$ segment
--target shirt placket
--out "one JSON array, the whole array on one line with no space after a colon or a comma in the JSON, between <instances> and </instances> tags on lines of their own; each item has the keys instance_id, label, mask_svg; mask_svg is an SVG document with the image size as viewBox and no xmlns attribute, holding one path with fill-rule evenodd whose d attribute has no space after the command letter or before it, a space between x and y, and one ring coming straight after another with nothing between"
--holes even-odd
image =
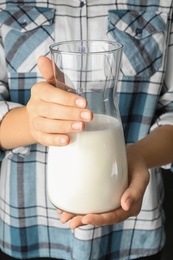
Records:
<instances>
[{"instance_id":1,"label":"shirt placket","mask_svg":"<svg viewBox=\"0 0 173 260\"><path fill-rule=\"evenodd\" d=\"M80 30L79 36L81 40L87 40L88 38L88 30L87 15L87 0L79 0L80 13L79 17L80 27L79 26Z\"/></svg>"}]
</instances>

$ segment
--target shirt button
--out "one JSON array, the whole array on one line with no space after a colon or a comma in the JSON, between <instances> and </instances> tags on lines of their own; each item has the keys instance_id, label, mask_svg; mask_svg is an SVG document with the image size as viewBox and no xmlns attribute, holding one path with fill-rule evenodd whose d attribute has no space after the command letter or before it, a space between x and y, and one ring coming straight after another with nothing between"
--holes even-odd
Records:
<instances>
[{"instance_id":1,"label":"shirt button","mask_svg":"<svg viewBox=\"0 0 173 260\"><path fill-rule=\"evenodd\" d=\"M83 7L84 6L84 2L82 0L80 3L80 7Z\"/></svg>"},{"instance_id":2,"label":"shirt button","mask_svg":"<svg viewBox=\"0 0 173 260\"><path fill-rule=\"evenodd\" d=\"M24 19L24 21L20 23L21 27L24 28L27 26L27 23Z\"/></svg>"},{"instance_id":3,"label":"shirt button","mask_svg":"<svg viewBox=\"0 0 173 260\"><path fill-rule=\"evenodd\" d=\"M141 34L142 34L142 28L136 28L136 35Z\"/></svg>"}]
</instances>

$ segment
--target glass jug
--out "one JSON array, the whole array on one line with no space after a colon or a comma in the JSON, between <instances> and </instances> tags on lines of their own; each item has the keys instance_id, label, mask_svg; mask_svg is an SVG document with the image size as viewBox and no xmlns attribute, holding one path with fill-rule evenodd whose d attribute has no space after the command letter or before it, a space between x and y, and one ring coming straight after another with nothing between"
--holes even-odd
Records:
<instances>
[{"instance_id":1,"label":"glass jug","mask_svg":"<svg viewBox=\"0 0 173 260\"><path fill-rule=\"evenodd\" d=\"M70 134L70 144L63 147L56 147L52 146L48 147L47 172L47 179L48 195L53 205L61 210L77 214L98 213L110 211L120 206L120 199L127 186L127 166L124 137L118 106L116 100L116 88L120 64L122 49L122 44L108 41L70 41L57 43L50 46L55 77L55 80L62 80L68 87L67 91L71 91L86 98L88 102L88 108L92 110L94 114L93 120L89 123L85 123L85 130L79 133L74 133ZM60 74L64 76L59 78Z\"/></svg>"}]
</instances>

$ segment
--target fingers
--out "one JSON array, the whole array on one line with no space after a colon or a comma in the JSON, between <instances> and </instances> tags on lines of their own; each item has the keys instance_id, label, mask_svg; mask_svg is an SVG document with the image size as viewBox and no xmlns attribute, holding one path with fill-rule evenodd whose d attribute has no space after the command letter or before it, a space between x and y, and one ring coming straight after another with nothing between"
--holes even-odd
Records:
<instances>
[{"instance_id":1,"label":"fingers","mask_svg":"<svg viewBox=\"0 0 173 260\"><path fill-rule=\"evenodd\" d=\"M37 141L38 142L46 146L61 146L68 145L70 141L70 138L72 141L72 136L68 136L68 133L73 132L79 132L83 130L84 128L84 122L66 121L44 119L42 118L34 118L33 121L32 125L34 128L34 136Z\"/></svg>"},{"instance_id":2,"label":"fingers","mask_svg":"<svg viewBox=\"0 0 173 260\"><path fill-rule=\"evenodd\" d=\"M72 119L78 120L82 120L86 122L90 121L92 118L92 114L90 110L86 109L80 109L77 107L71 107L54 103L42 102L40 102L38 107L37 110L38 114L44 118L64 120L68 120ZM29 108L32 109L32 107Z\"/></svg>"},{"instance_id":3,"label":"fingers","mask_svg":"<svg viewBox=\"0 0 173 260\"><path fill-rule=\"evenodd\" d=\"M87 106L87 102L86 99L80 96L78 96L72 93L69 93L61 89L55 87L51 85L46 82L40 82L32 87L31 91L31 95L36 98L40 99L43 101L51 103L57 103L57 104L71 107L72 106L76 106L80 108L84 108Z\"/></svg>"},{"instance_id":4,"label":"fingers","mask_svg":"<svg viewBox=\"0 0 173 260\"><path fill-rule=\"evenodd\" d=\"M30 130L33 137L37 142L47 146L52 145L60 146L69 144L70 139L69 138L68 133L79 132L83 130L85 126L83 122L88 122L92 120L93 115L90 109L86 109L87 101L82 97L76 95L72 93L69 93L58 88L56 88L48 82L40 82L33 86L31 92L31 97L27 104L26 108L29 116L29 120Z\"/></svg>"},{"instance_id":5,"label":"fingers","mask_svg":"<svg viewBox=\"0 0 173 260\"><path fill-rule=\"evenodd\" d=\"M82 224L84 225L89 224L97 226L102 226L114 224L118 223L128 218L130 215L129 213L124 211L122 208L119 208L114 211L109 212L100 214L91 214L85 215L82 219Z\"/></svg>"},{"instance_id":6,"label":"fingers","mask_svg":"<svg viewBox=\"0 0 173 260\"><path fill-rule=\"evenodd\" d=\"M33 126L37 132L38 131L42 130L41 131L46 134L55 134L59 133L59 134L76 132L80 132L85 129L84 128L85 126L83 121L73 121L67 120L69 121L61 120L54 120L42 117L37 117L33 119Z\"/></svg>"},{"instance_id":7,"label":"fingers","mask_svg":"<svg viewBox=\"0 0 173 260\"><path fill-rule=\"evenodd\" d=\"M63 218L60 219L61 221L62 219L64 224L66 219L70 220L70 228L74 229L80 226L87 225L102 226L116 224L125 220L129 218L130 217L138 215L140 211L142 202L142 197L141 195L139 199L137 196L134 198L134 202L133 200L131 200L129 209L127 210L125 210L121 207L113 211L108 212L100 214L89 214L82 217L83 216L71 216L73 215L67 217L65 212L63 212ZM130 192L129 191L129 196L131 196ZM125 197L124 195L124 199L125 201ZM126 202L124 201L124 203L128 203Z\"/></svg>"},{"instance_id":8,"label":"fingers","mask_svg":"<svg viewBox=\"0 0 173 260\"><path fill-rule=\"evenodd\" d=\"M143 197L149 180L149 174L147 169L143 169L145 170L137 171L135 175L135 173L133 173L133 177L134 178L130 179L130 184L128 188L124 193L121 199L121 206L124 211L128 211L129 212L131 216L137 216L139 213L141 209Z\"/></svg>"},{"instance_id":9,"label":"fingers","mask_svg":"<svg viewBox=\"0 0 173 260\"><path fill-rule=\"evenodd\" d=\"M131 212L125 211L121 208L119 208L114 211L109 212L101 214L90 214L83 216L75 216L71 214L71 215L65 212L61 213L60 221L65 224L68 220L69 222L69 227L72 229L78 228L78 227L86 225L102 226L114 224L118 223L122 221L123 221L131 216Z\"/></svg>"},{"instance_id":10,"label":"fingers","mask_svg":"<svg viewBox=\"0 0 173 260\"><path fill-rule=\"evenodd\" d=\"M133 180L126 191L124 193L121 199L121 205L122 209L126 211L130 211L131 215L134 216L138 215L140 211L145 190L147 186L147 182L145 182L143 178L141 178L137 175Z\"/></svg>"},{"instance_id":11,"label":"fingers","mask_svg":"<svg viewBox=\"0 0 173 260\"><path fill-rule=\"evenodd\" d=\"M65 224L66 223L69 221L69 226L71 230L72 228L72 230L84 225L86 225L82 223L82 220L83 216L80 216L76 215L78 216L69 213L63 212L62 214L61 212L60 219L61 223Z\"/></svg>"},{"instance_id":12,"label":"fingers","mask_svg":"<svg viewBox=\"0 0 173 260\"><path fill-rule=\"evenodd\" d=\"M61 210L57 209L58 214L60 214L60 220L62 224L63 222L63 224L68 222L69 220L69 226L72 230L78 227L83 225L82 222L82 220L83 216L77 216L73 214L65 212L64 212Z\"/></svg>"},{"instance_id":13,"label":"fingers","mask_svg":"<svg viewBox=\"0 0 173 260\"><path fill-rule=\"evenodd\" d=\"M73 214L63 212L60 216L60 220L62 223L66 223L67 222L71 219L75 218L75 215Z\"/></svg>"},{"instance_id":14,"label":"fingers","mask_svg":"<svg viewBox=\"0 0 173 260\"><path fill-rule=\"evenodd\" d=\"M52 62L48 57L41 56L38 60L38 66L41 73L46 81L38 83L33 86L31 90L31 96L26 106L28 114L28 119L30 131L31 134L35 140L37 142L47 146L52 145L56 145L60 146L69 144L70 140L68 133L79 132L83 130L85 126L84 123L91 121L93 117L93 113L87 107L87 103L86 99L81 96L76 95L69 87L64 84L64 76L62 72L60 72L58 68L52 68ZM56 75L54 80L54 74Z\"/></svg>"},{"instance_id":15,"label":"fingers","mask_svg":"<svg viewBox=\"0 0 173 260\"><path fill-rule=\"evenodd\" d=\"M70 142L70 137L66 134L47 134L40 131L36 131L34 128L33 135L34 137L37 142L45 146L64 146L69 144Z\"/></svg>"},{"instance_id":16,"label":"fingers","mask_svg":"<svg viewBox=\"0 0 173 260\"><path fill-rule=\"evenodd\" d=\"M128 172L129 186L124 193L121 199L121 205L122 209L126 211L130 211L132 216L137 215L139 212L141 207L144 194L147 186L149 182L149 174L148 169L146 163L144 159L138 152L134 152L133 147L133 145L129 146L127 146L127 154L128 168Z\"/></svg>"},{"instance_id":17,"label":"fingers","mask_svg":"<svg viewBox=\"0 0 173 260\"><path fill-rule=\"evenodd\" d=\"M86 225L82 223L82 220L83 216L76 216L74 217L70 220L69 225L70 229L72 229L72 230L77 228L81 226L82 226Z\"/></svg>"},{"instance_id":18,"label":"fingers","mask_svg":"<svg viewBox=\"0 0 173 260\"><path fill-rule=\"evenodd\" d=\"M77 216L65 212L59 211L59 214L61 214L60 221L63 223L67 223L65 222L69 221L69 227L72 229L78 228L80 226L87 225L102 226L114 224L118 223L122 221L123 221L131 216L132 216L130 211L124 211L121 207L117 209L116 210L100 214L88 214L84 216L77 215Z\"/></svg>"}]
</instances>

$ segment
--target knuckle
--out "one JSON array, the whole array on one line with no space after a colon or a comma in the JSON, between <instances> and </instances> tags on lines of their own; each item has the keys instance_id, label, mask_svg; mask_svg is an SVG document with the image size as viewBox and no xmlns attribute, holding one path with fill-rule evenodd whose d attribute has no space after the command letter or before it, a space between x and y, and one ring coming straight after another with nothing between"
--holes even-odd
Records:
<instances>
[{"instance_id":1,"label":"knuckle","mask_svg":"<svg viewBox=\"0 0 173 260\"><path fill-rule=\"evenodd\" d=\"M40 97L44 99L45 96L46 98L48 91L49 93L49 89L46 82L40 82L36 83L36 84L32 86L31 91L31 96L38 97Z\"/></svg>"},{"instance_id":2,"label":"knuckle","mask_svg":"<svg viewBox=\"0 0 173 260\"><path fill-rule=\"evenodd\" d=\"M54 131L58 132L59 133L63 133L61 134L65 133L68 133L72 131L71 125L70 122L66 121L58 121L54 127Z\"/></svg>"},{"instance_id":3,"label":"knuckle","mask_svg":"<svg viewBox=\"0 0 173 260\"><path fill-rule=\"evenodd\" d=\"M26 106L27 113L28 112L33 110L33 106L31 101L29 100Z\"/></svg>"},{"instance_id":4,"label":"knuckle","mask_svg":"<svg viewBox=\"0 0 173 260\"><path fill-rule=\"evenodd\" d=\"M50 117L50 111L45 103L43 104L39 104L38 107L38 111L40 115L48 118Z\"/></svg>"},{"instance_id":5,"label":"knuckle","mask_svg":"<svg viewBox=\"0 0 173 260\"><path fill-rule=\"evenodd\" d=\"M38 131L37 139L38 143L43 144L41 145L47 146L52 145L51 138L50 140L50 135L48 134L43 133L39 132Z\"/></svg>"},{"instance_id":6,"label":"knuckle","mask_svg":"<svg viewBox=\"0 0 173 260\"><path fill-rule=\"evenodd\" d=\"M41 98L44 100L46 100L49 95L50 91L50 88L46 85L48 84L42 83L41 92Z\"/></svg>"},{"instance_id":7,"label":"knuckle","mask_svg":"<svg viewBox=\"0 0 173 260\"><path fill-rule=\"evenodd\" d=\"M40 130L40 121L38 117L34 117L36 118L33 118L32 123L33 129L37 130L36 131Z\"/></svg>"},{"instance_id":8,"label":"knuckle","mask_svg":"<svg viewBox=\"0 0 173 260\"><path fill-rule=\"evenodd\" d=\"M37 94L40 87L41 83L36 83L38 84L34 84L31 89L31 95L33 95Z\"/></svg>"},{"instance_id":9,"label":"knuckle","mask_svg":"<svg viewBox=\"0 0 173 260\"><path fill-rule=\"evenodd\" d=\"M80 114L79 109L73 108L72 108L68 110L68 117L74 119L79 119L80 118Z\"/></svg>"}]
</instances>

